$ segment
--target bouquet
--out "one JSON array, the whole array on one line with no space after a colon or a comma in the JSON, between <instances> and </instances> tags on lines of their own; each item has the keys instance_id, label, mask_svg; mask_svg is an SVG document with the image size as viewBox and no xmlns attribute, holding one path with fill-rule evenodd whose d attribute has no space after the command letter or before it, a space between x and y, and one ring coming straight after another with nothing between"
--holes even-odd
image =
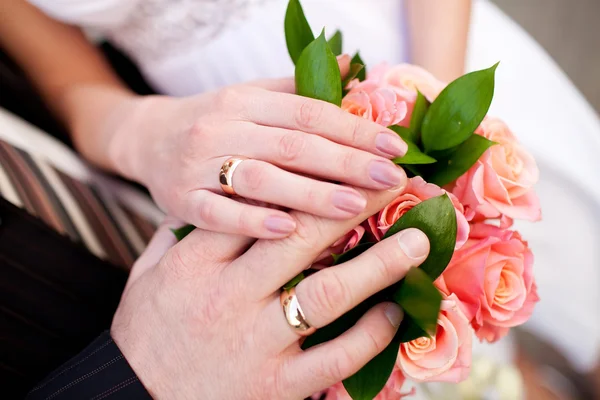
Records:
<instances>
[{"instance_id":1,"label":"bouquet","mask_svg":"<svg viewBox=\"0 0 600 400\"><path fill-rule=\"evenodd\" d=\"M326 40L324 30L315 38L298 0L289 0L285 18L285 32L288 51L295 64L296 94L336 104L346 111L390 128L408 144L407 154L392 161L404 168L409 177L408 186L391 203L338 240L313 264L321 268L342 263L357 256L381 240L408 228L419 228L430 240L430 254L419 268L412 268L402 280L370 298L331 324L318 330L301 344L304 349L335 338L354 325L369 308L383 301L394 301L404 309L405 317L392 343L358 372L341 383L313 396L314 399L397 400L409 394L401 392L405 379L420 382L460 382L469 376L473 335L483 341L494 342L506 335L510 328L523 324L531 315L538 298L532 269L533 257L526 241L511 227L514 219L540 220L540 206L533 187L539 177L536 163L501 119L486 116L493 97L496 65L484 70L469 73L446 85L420 67L405 64L396 66L379 65L368 72L359 54L354 55L348 75L342 78L336 55L342 54L342 35L339 31ZM282 290L288 290L314 271L308 270L291 280ZM173 232L180 240L195 227L187 226Z\"/></svg>"},{"instance_id":2,"label":"bouquet","mask_svg":"<svg viewBox=\"0 0 600 400\"><path fill-rule=\"evenodd\" d=\"M405 317L392 343L356 374L313 398L362 400L371 399L391 400L406 396L400 390L405 379L414 381L459 382L469 376L473 335L483 341L494 342L506 335L510 328L523 324L531 315L538 298L536 285L532 270L533 256L526 241L511 227L514 219L537 221L541 216L539 203L533 187L539 176L534 158L521 146L504 121L487 115L493 96L496 65L484 70L469 73L446 85L421 68L413 65L377 66L368 72L358 53L353 57L349 74L342 78L336 56L342 53L342 34L338 31L327 41L324 30L315 38L298 0L290 0L285 17L285 33L289 53L295 65L296 94L333 103L351 113L391 128L408 144L408 153L393 161L406 170L409 180L406 189L391 203L340 239L316 263L320 267L342 263L357 256L381 240L407 228L416 227L429 236L430 254L421 267L411 269L403 280L372 297L330 325L320 329L301 345L304 349L332 339L349 329L371 306L383 301L395 301L404 309ZM284 290L297 284L310 270L288 283Z\"/></svg>"}]
</instances>

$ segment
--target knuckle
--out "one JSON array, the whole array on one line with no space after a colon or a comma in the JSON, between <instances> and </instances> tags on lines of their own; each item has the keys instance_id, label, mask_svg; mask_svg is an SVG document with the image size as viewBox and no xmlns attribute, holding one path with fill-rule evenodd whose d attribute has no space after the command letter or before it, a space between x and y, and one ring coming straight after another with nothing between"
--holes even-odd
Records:
<instances>
[{"instance_id":1,"label":"knuckle","mask_svg":"<svg viewBox=\"0 0 600 400\"><path fill-rule=\"evenodd\" d=\"M325 358L321 361L321 374L328 382L338 382L344 379L352 373L352 366L354 362L354 359L348 350L341 345L332 351L332 356Z\"/></svg>"},{"instance_id":2,"label":"knuckle","mask_svg":"<svg viewBox=\"0 0 600 400\"><path fill-rule=\"evenodd\" d=\"M324 109L324 105L319 102L312 100L305 100L299 108L296 118L297 125L302 129L311 129L317 126L321 120Z\"/></svg>"},{"instance_id":3,"label":"knuckle","mask_svg":"<svg viewBox=\"0 0 600 400\"><path fill-rule=\"evenodd\" d=\"M300 218L296 218L296 231L287 239L294 241L293 246L302 249L310 249L319 244L315 241L322 237L320 226L318 219L312 215L305 214Z\"/></svg>"},{"instance_id":4,"label":"knuckle","mask_svg":"<svg viewBox=\"0 0 600 400\"><path fill-rule=\"evenodd\" d=\"M321 277L310 284L307 283L307 291L308 297L305 301L309 303L309 307L313 314L319 315L321 318L329 320L347 306L350 302L350 294L346 284L342 281L337 273L327 269L321 272Z\"/></svg>"},{"instance_id":5,"label":"knuckle","mask_svg":"<svg viewBox=\"0 0 600 400\"><path fill-rule=\"evenodd\" d=\"M357 168L356 159L353 151L344 151L340 158L340 166L341 172L344 176L348 176L354 172Z\"/></svg>"},{"instance_id":6,"label":"knuckle","mask_svg":"<svg viewBox=\"0 0 600 400\"><path fill-rule=\"evenodd\" d=\"M249 161L243 164L243 167L239 168L236 172L238 175L243 186L244 186L251 192L257 192L261 191L264 187L267 176L267 172L261 164L249 160Z\"/></svg>"},{"instance_id":7,"label":"knuckle","mask_svg":"<svg viewBox=\"0 0 600 400\"><path fill-rule=\"evenodd\" d=\"M373 354L378 354L384 350L386 346L386 344L382 337L377 335L373 330L367 327L362 330L364 346L366 346L362 348L367 350L366 353Z\"/></svg>"},{"instance_id":8,"label":"knuckle","mask_svg":"<svg viewBox=\"0 0 600 400\"><path fill-rule=\"evenodd\" d=\"M352 118L352 123L351 121L349 130L350 134L350 137L351 143L356 144L363 142L361 139L361 137L364 133L365 130L363 125L364 121L360 119L362 118L354 117L356 118Z\"/></svg>"},{"instance_id":9,"label":"knuckle","mask_svg":"<svg viewBox=\"0 0 600 400\"><path fill-rule=\"evenodd\" d=\"M218 285L211 285L211 288L207 290L206 294L204 297L205 301L202 302L197 308L195 319L201 321L210 325L218 320L223 315L225 294L223 292L221 285L217 284Z\"/></svg>"},{"instance_id":10,"label":"knuckle","mask_svg":"<svg viewBox=\"0 0 600 400\"><path fill-rule=\"evenodd\" d=\"M225 87L217 92L215 98L215 102L218 107L222 109L227 109L238 102L240 97L241 93L240 89L236 87Z\"/></svg>"},{"instance_id":11,"label":"knuckle","mask_svg":"<svg viewBox=\"0 0 600 400\"><path fill-rule=\"evenodd\" d=\"M215 206L215 203L206 199L200 201L198 208L198 217L200 222L204 223L206 227L214 226L218 221L217 214L217 210Z\"/></svg>"},{"instance_id":12,"label":"knuckle","mask_svg":"<svg viewBox=\"0 0 600 400\"><path fill-rule=\"evenodd\" d=\"M288 374L286 373L286 369L290 364L287 360L283 360L278 368L273 368L275 371L269 371L265 376L264 384L260 391L262 395L255 398L266 399L281 399L286 398L286 393L289 397L289 389L291 382L289 382Z\"/></svg>"},{"instance_id":13,"label":"knuckle","mask_svg":"<svg viewBox=\"0 0 600 400\"><path fill-rule=\"evenodd\" d=\"M166 271L166 275L176 280L181 279L186 279L193 275L195 269L194 266L195 265L193 256L188 252L183 250L185 247L176 245L167 252L159 264Z\"/></svg>"},{"instance_id":14,"label":"knuckle","mask_svg":"<svg viewBox=\"0 0 600 400\"><path fill-rule=\"evenodd\" d=\"M299 132L290 132L283 135L284 136L280 139L279 148L279 155L281 159L288 162L296 160L304 150L306 143L306 139L304 134Z\"/></svg>"},{"instance_id":15,"label":"knuckle","mask_svg":"<svg viewBox=\"0 0 600 400\"><path fill-rule=\"evenodd\" d=\"M249 217L250 213L248 213L240 212L237 218L237 225L239 232L247 234L253 235L255 230L252 222L250 218Z\"/></svg>"},{"instance_id":16,"label":"knuckle","mask_svg":"<svg viewBox=\"0 0 600 400\"><path fill-rule=\"evenodd\" d=\"M193 123L190 127L188 131L188 136L187 134L189 140L186 140L186 143L194 143L203 142L203 139L210 136L209 132L211 128L209 123L204 119L200 118ZM184 146L184 148L188 147L189 146Z\"/></svg>"},{"instance_id":17,"label":"knuckle","mask_svg":"<svg viewBox=\"0 0 600 400\"><path fill-rule=\"evenodd\" d=\"M374 251L372 255L375 266L377 266L373 269L379 273L378 278L383 282L390 284L398 280L397 274L394 267L396 266L397 262L390 255L383 251Z\"/></svg>"}]
</instances>

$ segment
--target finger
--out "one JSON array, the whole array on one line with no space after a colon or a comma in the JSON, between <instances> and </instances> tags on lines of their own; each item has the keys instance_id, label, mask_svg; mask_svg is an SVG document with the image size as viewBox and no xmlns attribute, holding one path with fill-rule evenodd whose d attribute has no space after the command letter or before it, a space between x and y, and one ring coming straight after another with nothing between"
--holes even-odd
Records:
<instances>
[{"instance_id":1,"label":"finger","mask_svg":"<svg viewBox=\"0 0 600 400\"><path fill-rule=\"evenodd\" d=\"M377 244L361 255L345 263L325 269L303 280L296 288L296 295L309 325L318 328L325 326L332 322L371 296L402 279L410 268L420 265L426 258L429 252L429 242L426 235L417 229L412 228L404 230Z\"/></svg>"},{"instance_id":2,"label":"finger","mask_svg":"<svg viewBox=\"0 0 600 400\"><path fill-rule=\"evenodd\" d=\"M156 231L144 251L135 262L133 266L127 283L127 287L129 286L148 270L156 265L166 252L170 248L176 244L177 240L171 229L175 229L182 226L183 222L173 217L167 216Z\"/></svg>"},{"instance_id":3,"label":"finger","mask_svg":"<svg viewBox=\"0 0 600 400\"><path fill-rule=\"evenodd\" d=\"M369 310L354 326L337 338L331 341L299 353L289 363L283 371L282 381L290 384L295 390L289 390L305 397L331 386L351 376L387 347L393 338L403 317L403 313L399 306L393 303L382 303Z\"/></svg>"},{"instance_id":4,"label":"finger","mask_svg":"<svg viewBox=\"0 0 600 400\"><path fill-rule=\"evenodd\" d=\"M246 122L236 122L230 126L229 141L232 145L227 150L234 154L240 154L250 158L266 161L287 170L335 181L372 189L388 189L399 185L405 176L395 164L385 158L349 146L341 145L319 136L304 133L300 131L261 126Z\"/></svg>"},{"instance_id":5,"label":"finger","mask_svg":"<svg viewBox=\"0 0 600 400\"><path fill-rule=\"evenodd\" d=\"M237 258L256 240L247 236L237 235L206 230L197 228L169 250L168 250L163 261L159 264L168 276L179 278L184 280L205 273L210 269L225 267L233 260Z\"/></svg>"},{"instance_id":6,"label":"finger","mask_svg":"<svg viewBox=\"0 0 600 400\"><path fill-rule=\"evenodd\" d=\"M366 252L355 258L342 264L324 269L301 281L294 290L308 324L318 329L329 324L373 295L402 279L410 268L420 265L426 258L429 252L429 242L426 235L416 229L410 228L403 231L377 244ZM270 308L271 315L265 314L265 320L271 321L269 325L276 332L268 334L269 337L275 337L282 341L281 346L286 347L299 339L298 334L290 328L283 315L278 319L273 317L282 313L278 298Z\"/></svg>"},{"instance_id":7,"label":"finger","mask_svg":"<svg viewBox=\"0 0 600 400\"><path fill-rule=\"evenodd\" d=\"M244 198L256 200L333 219L341 219L354 217L364 210L366 201L359 192L352 188L313 179L286 171L264 161L250 159L244 161L237 166L232 177L232 185L237 195ZM227 157L214 160L214 169L224 161ZM400 181L405 180L405 174L398 167L394 166L401 177ZM221 188L217 189L215 185L209 189L216 190L222 190Z\"/></svg>"},{"instance_id":8,"label":"finger","mask_svg":"<svg viewBox=\"0 0 600 400\"><path fill-rule=\"evenodd\" d=\"M205 190L201 189L191 191L187 193L178 208L181 212L181 217L199 228L224 233L229 233L256 238L272 239L285 237L295 230L296 226L295 220L286 213L275 209L242 203L233 199Z\"/></svg>"},{"instance_id":9,"label":"finger","mask_svg":"<svg viewBox=\"0 0 600 400\"><path fill-rule=\"evenodd\" d=\"M407 150L407 145L396 133L380 125L361 117L348 113L335 105L322 101L294 95L287 93L265 91L261 93L252 93L257 100L249 103L245 106L243 115L238 116L256 124L301 131L319 135L337 143L347 145L389 158L403 156Z\"/></svg>"},{"instance_id":10,"label":"finger","mask_svg":"<svg viewBox=\"0 0 600 400\"><path fill-rule=\"evenodd\" d=\"M243 280L249 283L248 295L255 295L264 298L270 295L312 263L315 258L342 236L381 209L401 193L404 188L404 184L392 190L384 191L374 191L357 189L367 200L367 205L364 211L354 218L337 221L299 212L289 213L296 221L296 230L286 238L273 241L258 241L242 256L232 266L232 273L243 275Z\"/></svg>"},{"instance_id":11,"label":"finger","mask_svg":"<svg viewBox=\"0 0 600 400\"><path fill-rule=\"evenodd\" d=\"M272 79L263 79L250 82L248 85L262 88L267 90L293 94L296 92L295 87L295 81L293 77L286 77L288 78ZM337 57L339 67L342 79L346 77L350 70L351 56L344 54Z\"/></svg>"}]
</instances>

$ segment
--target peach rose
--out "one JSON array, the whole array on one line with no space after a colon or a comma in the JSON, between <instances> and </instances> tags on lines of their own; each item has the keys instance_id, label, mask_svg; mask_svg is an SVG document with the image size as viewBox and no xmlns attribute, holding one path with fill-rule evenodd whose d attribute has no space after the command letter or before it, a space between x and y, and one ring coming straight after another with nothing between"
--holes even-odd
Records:
<instances>
[{"instance_id":1,"label":"peach rose","mask_svg":"<svg viewBox=\"0 0 600 400\"><path fill-rule=\"evenodd\" d=\"M406 127L410 126L410 121L417 95L417 90L421 91L429 101L433 101L446 85L446 84L438 80L431 74L422 68L414 65L407 64L403 64L391 67L387 63L383 63L376 66L370 70L365 81L361 82L354 80L346 88L351 90L348 95L353 97L352 103L356 103L364 105L358 109L365 109L366 100L363 95L361 99L356 99L353 94L362 90L372 91L374 87L394 92L396 95L396 103L404 102L407 108L404 118L397 122L396 124Z\"/></svg>"},{"instance_id":2,"label":"peach rose","mask_svg":"<svg viewBox=\"0 0 600 400\"><path fill-rule=\"evenodd\" d=\"M418 176L408 179L407 187L402 194L401 194L378 213L368 219L368 226L371 233L375 236L376 240L380 241L390 227L407 212L415 206L425 200L442 195L447 192L434 184L428 183ZM460 248L466 241L469 235L469 224L463 212L463 207L453 194L448 193L449 196L455 208L457 221L457 238L456 249Z\"/></svg>"},{"instance_id":3,"label":"peach rose","mask_svg":"<svg viewBox=\"0 0 600 400\"><path fill-rule=\"evenodd\" d=\"M405 377L399 369L395 368L382 391L373 400L400 400L407 396L415 395L415 390L414 386L409 392L402 392L402 387L405 381ZM324 391L316 394L311 397L313 400L317 400L321 399L326 400L352 400L341 382Z\"/></svg>"},{"instance_id":4,"label":"peach rose","mask_svg":"<svg viewBox=\"0 0 600 400\"><path fill-rule=\"evenodd\" d=\"M406 377L419 382L429 381L458 383L468 377L471 363L472 337L472 329L469 324L469 320L461 309L461 304L455 293L449 296L445 296L441 304L441 310L439 315L436 335L431 338L424 337L402 344L397 361L397 365L403 372Z\"/></svg>"},{"instance_id":5,"label":"peach rose","mask_svg":"<svg viewBox=\"0 0 600 400\"><path fill-rule=\"evenodd\" d=\"M518 326L528 320L536 303L539 299L533 273L533 254L517 232L482 223L471 225L470 237L466 244L456 252L447 268L436 282L441 291L447 293L455 293L461 300L478 337L482 340L493 342L507 334L510 327Z\"/></svg>"},{"instance_id":6,"label":"peach rose","mask_svg":"<svg viewBox=\"0 0 600 400\"><path fill-rule=\"evenodd\" d=\"M512 219L523 219L535 222L541 218L541 213L539 201L533 190L534 184L538 181L539 172L534 159L516 140L514 136L505 123L496 118L486 118L476 133L498 143L487 150L477 162L464 175L457 179L452 191L464 206L467 214L476 214L480 219L501 217L503 215Z\"/></svg>"},{"instance_id":7,"label":"peach rose","mask_svg":"<svg viewBox=\"0 0 600 400\"><path fill-rule=\"evenodd\" d=\"M407 102L398 97L394 91L388 88L381 87L374 82L367 80L358 84L343 98L341 108L352 114L368 119L386 127L397 124L405 119L407 112Z\"/></svg>"},{"instance_id":8,"label":"peach rose","mask_svg":"<svg viewBox=\"0 0 600 400\"><path fill-rule=\"evenodd\" d=\"M358 245L365 232L365 228L362 226L358 226L340 238L318 256L314 263L318 265L331 265L333 262L332 254L342 254Z\"/></svg>"},{"instance_id":9,"label":"peach rose","mask_svg":"<svg viewBox=\"0 0 600 400\"><path fill-rule=\"evenodd\" d=\"M440 92L445 88L446 84L436 78L430 73L424 69L418 66L409 64L399 64L388 69L384 72L380 70L376 72L380 77L380 83L384 86L392 86L398 90L405 97L411 95L416 97L417 90L421 92L430 102L433 102Z\"/></svg>"}]
</instances>

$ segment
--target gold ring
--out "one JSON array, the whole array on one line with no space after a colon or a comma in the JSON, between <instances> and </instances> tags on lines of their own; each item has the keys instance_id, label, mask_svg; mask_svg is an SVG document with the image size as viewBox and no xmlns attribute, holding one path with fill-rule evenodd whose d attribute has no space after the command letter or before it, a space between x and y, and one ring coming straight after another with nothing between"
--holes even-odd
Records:
<instances>
[{"instance_id":1,"label":"gold ring","mask_svg":"<svg viewBox=\"0 0 600 400\"><path fill-rule=\"evenodd\" d=\"M236 169L242 162L248 158L241 156L236 156L230 158L222 164L219 174L219 181L222 189L226 194L231 195L235 195L236 193L233 187L232 182L233 175Z\"/></svg>"},{"instance_id":2,"label":"gold ring","mask_svg":"<svg viewBox=\"0 0 600 400\"><path fill-rule=\"evenodd\" d=\"M294 331L301 336L308 336L314 333L316 329L310 326L306 320L303 312L297 298L294 287L290 289L282 291L280 299L284 314L287 322Z\"/></svg>"}]
</instances>

